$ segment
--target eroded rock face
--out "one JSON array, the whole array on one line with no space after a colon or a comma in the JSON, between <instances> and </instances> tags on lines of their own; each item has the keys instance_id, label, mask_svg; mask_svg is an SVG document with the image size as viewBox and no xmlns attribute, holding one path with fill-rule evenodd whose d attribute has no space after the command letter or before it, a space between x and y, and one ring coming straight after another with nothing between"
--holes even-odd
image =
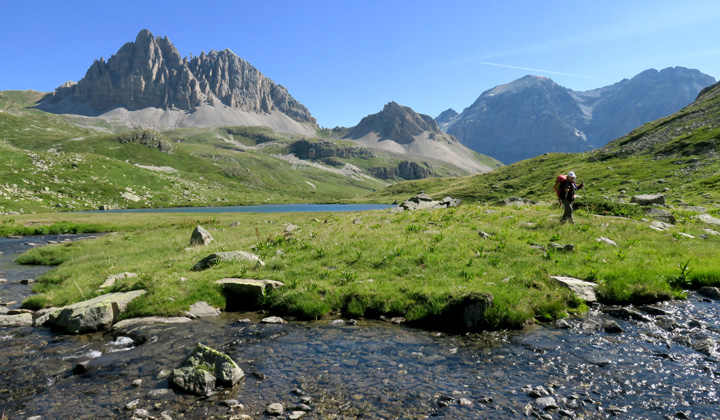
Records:
<instances>
[{"instance_id":1,"label":"eroded rock face","mask_svg":"<svg viewBox=\"0 0 720 420\"><path fill-rule=\"evenodd\" d=\"M169 380L170 386L179 391L199 395L207 395L216 385L231 387L244 377L244 371L227 355L202 344L198 343L191 353L171 374Z\"/></svg>"},{"instance_id":2,"label":"eroded rock face","mask_svg":"<svg viewBox=\"0 0 720 420\"><path fill-rule=\"evenodd\" d=\"M275 83L229 50L204 52L197 57L183 58L167 37L154 37L150 31L143 29L137 36L135 42L128 42L106 62L103 58L94 62L79 83L67 83L57 88L49 99L48 104L56 104L68 98L75 102L85 104L102 113L116 107L123 107L129 110L136 110L152 107L165 109L193 110L204 104L223 104L229 107L252 113L268 113L279 111L296 120L316 125L316 121L305 107L293 98L284 87Z\"/></svg>"},{"instance_id":3,"label":"eroded rock face","mask_svg":"<svg viewBox=\"0 0 720 420\"><path fill-rule=\"evenodd\" d=\"M68 332L74 334L104 330L109 328L120 313L124 312L131 301L146 293L144 289L123 293L113 293L102 295L86 301L80 302L57 309L49 314L45 323Z\"/></svg>"}]
</instances>

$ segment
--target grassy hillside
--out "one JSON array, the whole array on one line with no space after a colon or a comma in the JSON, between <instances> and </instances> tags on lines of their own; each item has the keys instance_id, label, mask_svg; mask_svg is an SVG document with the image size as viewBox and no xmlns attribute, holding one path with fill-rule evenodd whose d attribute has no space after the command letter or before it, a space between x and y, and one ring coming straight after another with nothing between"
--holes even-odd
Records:
<instances>
[{"instance_id":1,"label":"grassy hillside","mask_svg":"<svg viewBox=\"0 0 720 420\"><path fill-rule=\"evenodd\" d=\"M45 95L34 91L6 91L0 98L0 203L0 213L15 213L116 208L234 205L300 202L333 202L354 199L384 187L390 182L371 176L377 168L396 168L403 161L410 160L427 169L432 176L449 176L465 173L454 165L429 159L416 159L379 152L369 152L350 142L331 138L331 132L318 131L338 155L325 159L297 159L291 147L301 139L315 144L321 140L278 133L259 127L189 128L171 130L165 133L137 132L130 134L117 125L86 117L59 116L27 108ZM162 138L169 150L160 150L153 145L122 140L129 136Z\"/></svg>"}]
</instances>

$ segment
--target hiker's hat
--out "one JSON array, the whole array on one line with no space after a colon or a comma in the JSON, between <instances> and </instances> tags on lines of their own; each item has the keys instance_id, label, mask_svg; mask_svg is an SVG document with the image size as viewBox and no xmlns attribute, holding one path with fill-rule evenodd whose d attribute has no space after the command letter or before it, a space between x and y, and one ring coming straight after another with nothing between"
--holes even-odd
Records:
<instances>
[{"instance_id":1,"label":"hiker's hat","mask_svg":"<svg viewBox=\"0 0 720 420\"><path fill-rule=\"evenodd\" d=\"M571 173L570 171L567 175L568 178L574 178L576 177L575 173L571 171Z\"/></svg>"}]
</instances>

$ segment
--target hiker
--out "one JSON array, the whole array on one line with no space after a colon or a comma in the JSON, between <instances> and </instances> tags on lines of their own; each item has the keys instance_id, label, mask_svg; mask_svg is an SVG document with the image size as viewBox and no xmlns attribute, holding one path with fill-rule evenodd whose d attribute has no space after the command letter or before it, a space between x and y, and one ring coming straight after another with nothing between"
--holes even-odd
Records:
<instances>
[{"instance_id":1,"label":"hiker","mask_svg":"<svg viewBox=\"0 0 720 420\"><path fill-rule=\"evenodd\" d=\"M571 171L565 176L558 176L554 188L558 196L559 201L564 205L564 213L561 219L562 223L569 221L570 223L574 223L572 206L575 195L575 191L584 187L584 181L578 186L575 182L576 177L575 173Z\"/></svg>"}]
</instances>

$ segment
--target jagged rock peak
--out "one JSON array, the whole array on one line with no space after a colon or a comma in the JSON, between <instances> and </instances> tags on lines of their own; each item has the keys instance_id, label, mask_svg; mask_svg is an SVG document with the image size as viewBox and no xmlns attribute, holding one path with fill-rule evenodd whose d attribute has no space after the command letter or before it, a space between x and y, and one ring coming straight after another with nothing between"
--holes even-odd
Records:
<instances>
[{"instance_id":1,"label":"jagged rock peak","mask_svg":"<svg viewBox=\"0 0 720 420\"><path fill-rule=\"evenodd\" d=\"M441 125L450 121L459 115L454 109L450 108L449 108L438 115L435 119L436 122L440 125Z\"/></svg>"},{"instance_id":2,"label":"jagged rock peak","mask_svg":"<svg viewBox=\"0 0 720 420\"><path fill-rule=\"evenodd\" d=\"M155 37L148 29L142 29L134 41L126 43L106 62L102 59L95 61L81 80L75 85L66 84L58 88L49 99L50 104L56 104L67 98L78 103L86 103L101 112L118 107L135 110L151 107L166 109L193 110L204 104L226 106L253 113L269 113L279 111L299 121L316 125L316 121L305 107L292 97L284 87L275 83L250 64L236 55L230 50L203 52L198 56L183 59L167 37Z\"/></svg>"},{"instance_id":3,"label":"jagged rock peak","mask_svg":"<svg viewBox=\"0 0 720 420\"><path fill-rule=\"evenodd\" d=\"M441 131L434 119L427 115L417 113L409 107L402 106L393 101L385 105L381 112L367 116L344 137L354 139L360 138L372 132L376 133L381 140L389 139L401 144L408 144L414 141L417 136L427 133L432 140L441 140L456 142L455 138Z\"/></svg>"}]
</instances>

